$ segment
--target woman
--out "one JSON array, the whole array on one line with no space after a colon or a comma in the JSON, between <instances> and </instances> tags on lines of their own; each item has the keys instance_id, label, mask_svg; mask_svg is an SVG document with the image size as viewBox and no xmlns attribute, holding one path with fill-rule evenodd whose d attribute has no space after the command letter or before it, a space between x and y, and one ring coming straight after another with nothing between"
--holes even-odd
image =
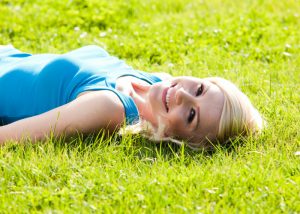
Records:
<instances>
[{"instance_id":1,"label":"woman","mask_svg":"<svg viewBox=\"0 0 300 214\"><path fill-rule=\"evenodd\" d=\"M161 73L147 73L135 70L128 66L122 61L109 55L105 50L96 46L87 46L61 55L55 54L45 54L33 55L19 51L11 46L2 46L0 50L0 118L3 125L0 129L0 143L10 140L19 140L23 138L29 138L33 141L44 139L51 132L58 136L62 134L71 135L78 133L92 133L103 129L112 132L121 127L126 122L125 131L134 129L147 134L150 138L158 140L167 139L177 142L185 140L191 148L205 148L212 147L214 142L218 141L222 142L239 135L246 135L261 130L261 117L245 95L241 92L229 81L219 78L210 78L200 79L192 77L180 77L174 78L167 74Z\"/></svg>"}]
</instances>

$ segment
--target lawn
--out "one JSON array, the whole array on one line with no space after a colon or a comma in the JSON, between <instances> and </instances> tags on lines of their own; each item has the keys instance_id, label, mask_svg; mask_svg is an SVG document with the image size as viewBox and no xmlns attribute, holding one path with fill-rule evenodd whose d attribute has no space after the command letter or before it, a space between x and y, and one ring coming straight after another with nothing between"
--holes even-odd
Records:
<instances>
[{"instance_id":1,"label":"lawn","mask_svg":"<svg viewBox=\"0 0 300 214\"><path fill-rule=\"evenodd\" d=\"M267 126L259 138L249 138L242 142L233 142L232 148L219 148L214 152L196 152L187 148L165 143L154 144L138 136L122 136L115 135L105 139L101 134L83 139L79 136L70 141L51 137L46 141L34 145L24 142L20 145L11 142L0 148L0 213L38 212L53 213L77 212L84 213L92 212L119 213L232 213L300 213L300 156L296 152L300 150L300 0L244 0L240 1L228 0L163 0L144 1L132 0L0 0L0 44L12 44L23 51L33 53L63 53L90 44L99 45L112 54L123 59L134 68L150 72L163 71L175 75L191 75L199 77L220 76L230 80L238 85L250 98L267 122Z\"/></svg>"}]
</instances>

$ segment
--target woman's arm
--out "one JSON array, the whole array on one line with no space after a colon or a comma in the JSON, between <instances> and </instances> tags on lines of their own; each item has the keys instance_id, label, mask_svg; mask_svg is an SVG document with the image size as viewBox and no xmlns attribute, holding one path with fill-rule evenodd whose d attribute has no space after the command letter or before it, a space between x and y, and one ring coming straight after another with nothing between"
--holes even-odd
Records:
<instances>
[{"instance_id":1,"label":"woman's arm","mask_svg":"<svg viewBox=\"0 0 300 214\"><path fill-rule=\"evenodd\" d=\"M8 140L20 140L23 138L28 138L34 141L43 139L53 131L54 135L58 136L62 134L69 136L78 132L83 133L88 133L98 131L102 129L113 131L123 123L125 117L124 108L117 95L110 91L104 90L99 91L92 91L81 96L69 103L42 114L28 118L20 120L8 125L0 127L0 144L2 144Z\"/></svg>"}]
</instances>

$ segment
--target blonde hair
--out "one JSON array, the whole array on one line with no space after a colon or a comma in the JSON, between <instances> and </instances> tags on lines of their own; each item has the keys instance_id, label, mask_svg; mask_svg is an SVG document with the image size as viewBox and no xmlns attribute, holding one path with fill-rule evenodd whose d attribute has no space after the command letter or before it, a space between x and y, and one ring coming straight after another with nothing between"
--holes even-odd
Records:
<instances>
[{"instance_id":1,"label":"blonde hair","mask_svg":"<svg viewBox=\"0 0 300 214\"><path fill-rule=\"evenodd\" d=\"M214 148L214 145L217 141L221 144L225 144L237 137L260 133L263 127L263 120L259 113L251 103L248 97L243 93L231 82L219 77L211 77L205 79L220 88L224 95L224 102L219 124L218 131L215 139L210 139L206 138L198 141L198 142L187 141L187 146L193 149L203 149L210 150ZM168 137L164 137L164 133L165 125L159 122L158 124L160 124L158 128L153 127L151 123L141 119L138 123L125 127L121 131L122 134L126 133L139 134L153 141L171 141L180 145L184 142Z\"/></svg>"},{"instance_id":2,"label":"blonde hair","mask_svg":"<svg viewBox=\"0 0 300 214\"><path fill-rule=\"evenodd\" d=\"M245 137L251 135L251 134L256 135L260 133L263 127L263 120L261 116L255 107L251 103L248 97L242 92L238 89L236 85L229 81L219 77L211 77L206 79L217 86L223 92L224 96L224 102L222 111L219 123L218 131L215 139L206 139L200 143L187 142L189 146L196 149L202 147L206 149L211 149L214 147L214 143L217 141L222 145L223 145L233 140L238 137Z\"/></svg>"}]
</instances>

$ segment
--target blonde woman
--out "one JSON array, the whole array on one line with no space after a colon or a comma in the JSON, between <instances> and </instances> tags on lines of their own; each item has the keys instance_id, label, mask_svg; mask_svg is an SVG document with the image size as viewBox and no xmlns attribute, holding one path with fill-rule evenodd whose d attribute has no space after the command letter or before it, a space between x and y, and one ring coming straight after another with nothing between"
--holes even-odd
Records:
<instances>
[{"instance_id":1,"label":"blonde woman","mask_svg":"<svg viewBox=\"0 0 300 214\"><path fill-rule=\"evenodd\" d=\"M57 136L64 134L68 136L73 135L78 132L86 134L106 130L113 132L126 124L125 131L132 130L143 133L152 139L161 140L167 139L177 142L185 141L191 148L205 148L212 147L215 141L223 142L238 135L246 135L259 131L261 127L261 117L245 95L230 82L221 78L173 77L164 73L147 73L133 69L117 58L109 55L105 50L96 46L88 46L63 54L41 54L33 55L19 51L11 46L1 46L0 51L0 118L2 125L0 129L0 143L4 144L8 140L20 140L27 137L33 142L45 139L51 131Z\"/></svg>"}]
</instances>

